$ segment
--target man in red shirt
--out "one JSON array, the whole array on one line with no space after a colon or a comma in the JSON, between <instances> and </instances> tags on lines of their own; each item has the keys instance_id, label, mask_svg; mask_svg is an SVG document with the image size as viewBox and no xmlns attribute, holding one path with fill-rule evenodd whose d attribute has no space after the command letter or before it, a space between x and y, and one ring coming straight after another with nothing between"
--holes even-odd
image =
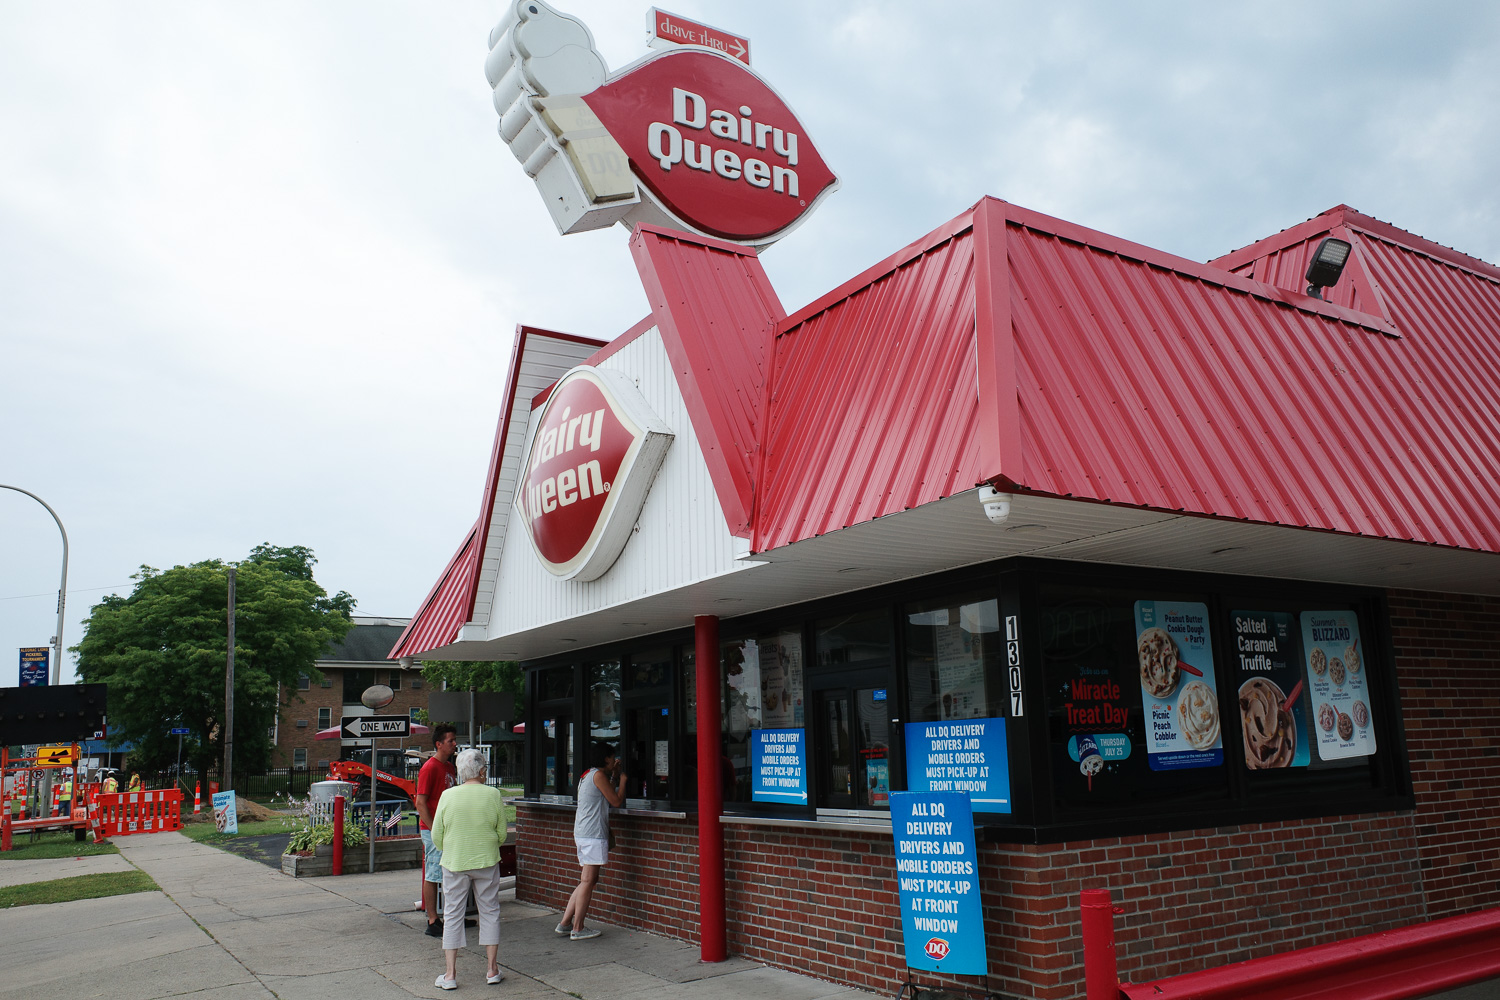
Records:
<instances>
[{"instance_id":1,"label":"man in red shirt","mask_svg":"<svg viewBox=\"0 0 1500 1000\"><path fill-rule=\"evenodd\" d=\"M424 847L425 866L423 886L423 904L428 920L426 932L429 936L442 937L443 923L437 912L437 890L442 881L442 871L440 867L441 852L434 848L431 837L431 823L443 791L457 784L457 772L452 760L456 752L458 743L455 726L441 723L432 730L435 753L425 761L419 773L416 789L415 802L419 820L419 831Z\"/></svg>"}]
</instances>

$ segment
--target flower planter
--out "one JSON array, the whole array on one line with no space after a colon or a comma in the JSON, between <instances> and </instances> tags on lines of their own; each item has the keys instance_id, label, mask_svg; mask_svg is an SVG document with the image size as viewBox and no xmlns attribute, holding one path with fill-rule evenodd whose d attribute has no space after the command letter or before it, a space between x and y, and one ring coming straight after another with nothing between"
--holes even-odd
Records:
<instances>
[{"instance_id":1,"label":"flower planter","mask_svg":"<svg viewBox=\"0 0 1500 1000\"><path fill-rule=\"evenodd\" d=\"M380 871L419 868L422 862L422 845L419 838L406 837L377 840L375 846L375 870ZM332 875L332 845L317 846L311 855L283 854L282 859L282 873L296 877L310 877ZM369 848L366 844L355 847L345 847L343 860L345 875L369 872Z\"/></svg>"}]
</instances>

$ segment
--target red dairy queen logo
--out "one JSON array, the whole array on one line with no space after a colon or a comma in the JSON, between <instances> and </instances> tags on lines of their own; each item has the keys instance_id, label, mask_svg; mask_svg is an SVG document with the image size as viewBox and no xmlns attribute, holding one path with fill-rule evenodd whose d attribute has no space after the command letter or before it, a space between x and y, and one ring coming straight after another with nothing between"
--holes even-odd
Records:
<instances>
[{"instance_id":1,"label":"red dairy queen logo","mask_svg":"<svg viewBox=\"0 0 1500 1000\"><path fill-rule=\"evenodd\" d=\"M836 180L793 112L768 85L738 61L712 52L686 49L665 53L639 66L583 98L625 151L637 176L661 205L679 219L704 232L731 240L755 242L771 238L791 227Z\"/></svg>"},{"instance_id":2,"label":"red dairy queen logo","mask_svg":"<svg viewBox=\"0 0 1500 1000\"><path fill-rule=\"evenodd\" d=\"M567 580L594 580L608 570L623 549L672 436L629 380L617 373L582 367L571 370L556 384L539 416L517 490L515 508L540 561L549 572Z\"/></svg>"},{"instance_id":3,"label":"red dairy queen logo","mask_svg":"<svg viewBox=\"0 0 1500 1000\"><path fill-rule=\"evenodd\" d=\"M751 69L723 51L694 45L650 54L612 75L583 22L538 0L513 0L492 35L486 66L501 136L536 185L560 233L606 228L616 223L664 225L754 246L766 245L784 235L839 184L802 124L780 95Z\"/></svg>"},{"instance_id":4,"label":"red dairy queen logo","mask_svg":"<svg viewBox=\"0 0 1500 1000\"><path fill-rule=\"evenodd\" d=\"M948 956L950 949L948 941L939 937L933 937L926 942L924 948L925 953L931 958L936 961L940 961Z\"/></svg>"}]
</instances>

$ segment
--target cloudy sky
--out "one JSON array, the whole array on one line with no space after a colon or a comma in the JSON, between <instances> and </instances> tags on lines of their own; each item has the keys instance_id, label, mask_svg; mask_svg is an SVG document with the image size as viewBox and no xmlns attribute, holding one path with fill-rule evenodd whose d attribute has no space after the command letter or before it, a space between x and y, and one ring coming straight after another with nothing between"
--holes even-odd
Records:
<instances>
[{"instance_id":1,"label":"cloudy sky","mask_svg":"<svg viewBox=\"0 0 1500 1000\"><path fill-rule=\"evenodd\" d=\"M128 593L136 567L241 558L259 541L312 547L323 586L355 595L361 614L410 616L475 517L516 323L612 338L648 312L621 229L560 238L529 181L498 137L481 66L500 2L350 3L1 5L0 23L0 482L37 492L60 513L71 540L66 643L78 642L91 605L110 592ZM795 308L990 195L1199 261L1238 247L1341 203L1492 262L1499 261L1500 4L1470 3L834 3L673 0L667 8L750 37L754 66L796 110L843 185L803 226L763 258L786 307ZM30 498L0 489L0 687L17 683L17 647L46 645L54 631L61 544L50 516ZM645 54L646 6L605 0L556 4L586 21L611 68Z\"/></svg>"}]
</instances>

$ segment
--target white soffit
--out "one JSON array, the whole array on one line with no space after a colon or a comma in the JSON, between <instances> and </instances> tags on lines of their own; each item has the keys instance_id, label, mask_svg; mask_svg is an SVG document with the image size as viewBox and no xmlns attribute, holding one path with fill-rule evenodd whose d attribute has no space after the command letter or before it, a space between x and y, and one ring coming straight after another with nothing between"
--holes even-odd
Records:
<instances>
[{"instance_id":1,"label":"white soffit","mask_svg":"<svg viewBox=\"0 0 1500 1000\"><path fill-rule=\"evenodd\" d=\"M1002 558L1021 556L1236 575L1283 578L1361 586L1500 596L1500 555L1266 525L1240 523L1060 499L1016 496L1007 522L995 526L986 519L975 490L756 556L749 571L728 574L625 604L488 641L460 643L429 654L435 658L528 659L689 626L695 614L731 618Z\"/></svg>"}]
</instances>

